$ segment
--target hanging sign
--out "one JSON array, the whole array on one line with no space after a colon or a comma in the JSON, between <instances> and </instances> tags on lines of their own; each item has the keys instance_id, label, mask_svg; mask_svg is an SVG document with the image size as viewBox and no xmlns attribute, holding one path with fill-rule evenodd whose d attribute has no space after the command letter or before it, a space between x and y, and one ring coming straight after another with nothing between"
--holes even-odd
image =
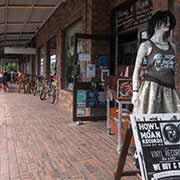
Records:
<instances>
[{"instance_id":1,"label":"hanging sign","mask_svg":"<svg viewBox=\"0 0 180 180\"><path fill-rule=\"evenodd\" d=\"M143 115L135 114L131 115L132 128L134 136L137 152L141 173L143 180L180 180L180 114L175 114L144 114Z\"/></svg>"}]
</instances>

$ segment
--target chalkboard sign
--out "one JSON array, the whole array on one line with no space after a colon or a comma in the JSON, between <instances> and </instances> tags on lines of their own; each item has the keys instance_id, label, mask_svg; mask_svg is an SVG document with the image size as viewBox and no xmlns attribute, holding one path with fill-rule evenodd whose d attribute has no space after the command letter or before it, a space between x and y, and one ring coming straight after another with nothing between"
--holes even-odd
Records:
<instances>
[{"instance_id":1,"label":"chalkboard sign","mask_svg":"<svg viewBox=\"0 0 180 180\"><path fill-rule=\"evenodd\" d=\"M132 128L134 136L137 152L141 173L143 180L180 180L180 114L175 114L145 114L141 115L135 114L131 115Z\"/></svg>"}]
</instances>

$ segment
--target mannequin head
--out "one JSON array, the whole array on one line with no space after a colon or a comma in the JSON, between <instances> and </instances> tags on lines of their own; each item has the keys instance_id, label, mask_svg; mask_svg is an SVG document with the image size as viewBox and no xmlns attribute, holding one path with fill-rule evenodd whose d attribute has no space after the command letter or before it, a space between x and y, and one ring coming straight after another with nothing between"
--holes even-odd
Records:
<instances>
[{"instance_id":1,"label":"mannequin head","mask_svg":"<svg viewBox=\"0 0 180 180\"><path fill-rule=\"evenodd\" d=\"M149 33L149 37L150 39L157 30L161 30L164 34L166 31L168 35L169 33L167 32L170 32L173 28L174 30L174 28L176 24L176 20L174 15L169 11L157 11L151 18L149 21L148 28Z\"/></svg>"}]
</instances>

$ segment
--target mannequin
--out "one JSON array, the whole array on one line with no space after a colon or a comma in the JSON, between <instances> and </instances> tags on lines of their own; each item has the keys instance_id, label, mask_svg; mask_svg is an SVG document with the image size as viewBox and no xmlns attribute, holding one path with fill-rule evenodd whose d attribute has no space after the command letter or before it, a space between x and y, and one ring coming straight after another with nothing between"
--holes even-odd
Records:
<instances>
[{"instance_id":1,"label":"mannequin","mask_svg":"<svg viewBox=\"0 0 180 180\"><path fill-rule=\"evenodd\" d=\"M143 114L150 113L173 113L180 112L180 99L175 89L175 65L176 61L175 56L175 48L173 44L168 41L165 35L169 33L175 27L176 23L175 17L171 12L167 11L157 11L152 17L149 23L149 40L146 41L140 44L137 55L136 60L135 67L133 75L133 93L132 102L134 106L134 113L139 113ZM147 64L145 68L145 72L143 76L143 80L140 84L140 71L142 63L144 58L148 59L147 60Z\"/></svg>"}]
</instances>

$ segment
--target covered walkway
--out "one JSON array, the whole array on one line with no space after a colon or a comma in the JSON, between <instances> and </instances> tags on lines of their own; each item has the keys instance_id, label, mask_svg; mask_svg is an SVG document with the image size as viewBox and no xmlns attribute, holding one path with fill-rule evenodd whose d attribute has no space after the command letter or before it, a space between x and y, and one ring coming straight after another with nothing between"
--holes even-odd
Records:
<instances>
[{"instance_id":1,"label":"covered walkway","mask_svg":"<svg viewBox=\"0 0 180 180\"><path fill-rule=\"evenodd\" d=\"M113 174L116 168L118 156L116 150L117 141L115 137L107 134L105 121L86 122L81 126L77 126L73 123L68 111L59 105L53 105L45 101L40 101L39 98L32 95L24 94L18 94L14 92L0 93L0 176L0 180L71 180L113 180Z\"/></svg>"}]
</instances>

